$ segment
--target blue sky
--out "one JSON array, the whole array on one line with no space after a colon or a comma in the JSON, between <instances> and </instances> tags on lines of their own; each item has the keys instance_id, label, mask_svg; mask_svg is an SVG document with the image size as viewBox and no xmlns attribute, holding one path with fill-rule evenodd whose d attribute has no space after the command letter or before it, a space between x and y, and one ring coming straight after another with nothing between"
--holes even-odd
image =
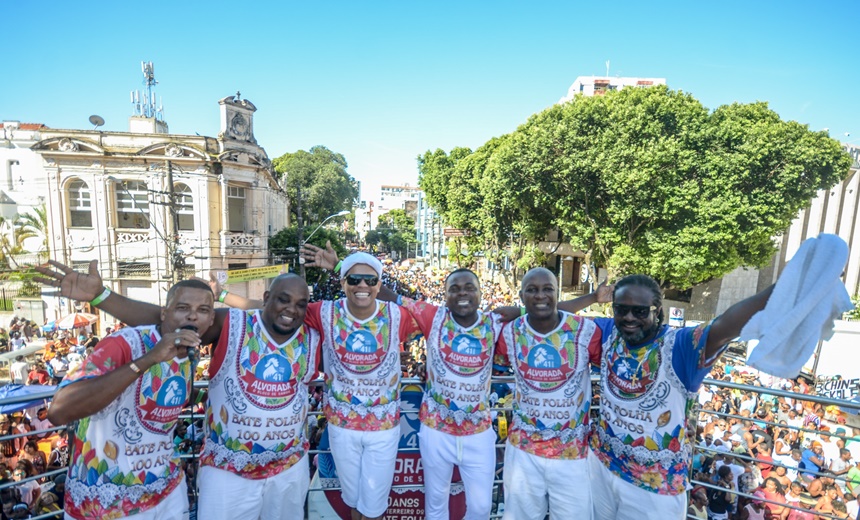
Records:
<instances>
[{"instance_id":1,"label":"blue sky","mask_svg":"<svg viewBox=\"0 0 860 520\"><path fill-rule=\"evenodd\" d=\"M557 102L578 75L605 74L605 61L611 61L610 75L666 77L671 88L690 92L709 108L732 102L766 101L785 119L798 120L816 130L829 127L831 137L860 144L860 2L853 0L818 2L783 1L687 2L418 2L156 2L7 2L2 6L4 51L0 55L0 119L43 123L54 128L91 128L86 118L97 113L106 119L105 130L125 131L131 110L129 91L141 87L140 60L153 61L171 133L217 135L219 125L217 100L238 90L256 105L255 136L271 157L321 144L346 155L352 175L363 182L363 199L378 199L378 185L417 181L416 157L427 149L480 146L489 138L512 131L530 115Z\"/></svg>"}]
</instances>

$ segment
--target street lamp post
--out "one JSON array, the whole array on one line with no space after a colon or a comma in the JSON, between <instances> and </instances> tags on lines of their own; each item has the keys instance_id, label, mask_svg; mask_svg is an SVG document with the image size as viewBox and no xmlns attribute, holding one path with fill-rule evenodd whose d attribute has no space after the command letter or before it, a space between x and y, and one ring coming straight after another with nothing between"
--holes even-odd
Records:
<instances>
[{"instance_id":1,"label":"street lamp post","mask_svg":"<svg viewBox=\"0 0 860 520\"><path fill-rule=\"evenodd\" d=\"M342 216L348 215L351 212L347 210L344 210L328 216L304 239L299 235L299 245L300 247L307 243L310 239L325 223L331 219ZM298 259L300 266L301 275L304 276L304 265L305 261L300 253Z\"/></svg>"}]
</instances>

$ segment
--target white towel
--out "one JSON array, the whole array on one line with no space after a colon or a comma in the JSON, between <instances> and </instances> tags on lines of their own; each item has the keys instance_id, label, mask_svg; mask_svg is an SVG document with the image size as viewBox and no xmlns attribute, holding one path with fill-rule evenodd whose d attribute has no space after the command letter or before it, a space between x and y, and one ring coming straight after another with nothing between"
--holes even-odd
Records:
<instances>
[{"instance_id":1,"label":"white towel","mask_svg":"<svg viewBox=\"0 0 860 520\"><path fill-rule=\"evenodd\" d=\"M793 378L797 376L805 362L812 356L820 339L829 339L833 333L833 321L852 308L853 304L840 278L848 259L848 246L840 237L830 234L822 234L804 242L781 274L764 309L753 316L741 331L740 341L758 340L757 344L750 342L747 364L761 371L783 378Z\"/></svg>"}]
</instances>

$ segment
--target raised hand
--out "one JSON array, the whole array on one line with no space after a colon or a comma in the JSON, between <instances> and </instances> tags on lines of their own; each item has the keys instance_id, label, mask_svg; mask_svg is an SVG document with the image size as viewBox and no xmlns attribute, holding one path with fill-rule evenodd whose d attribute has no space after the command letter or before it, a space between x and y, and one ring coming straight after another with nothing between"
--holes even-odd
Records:
<instances>
[{"instance_id":1,"label":"raised hand","mask_svg":"<svg viewBox=\"0 0 860 520\"><path fill-rule=\"evenodd\" d=\"M600 283L595 291L597 303L611 303L613 298L614 284L607 284L606 279Z\"/></svg>"},{"instance_id":2,"label":"raised hand","mask_svg":"<svg viewBox=\"0 0 860 520\"><path fill-rule=\"evenodd\" d=\"M58 289L60 295L78 301L91 301L101 294L104 288L104 284L97 268L97 260L92 260L89 265L87 274L77 272L70 267L55 261L51 260L47 263L56 270L46 266L36 266L35 270L42 275L32 278L37 282Z\"/></svg>"},{"instance_id":3,"label":"raised hand","mask_svg":"<svg viewBox=\"0 0 860 520\"><path fill-rule=\"evenodd\" d=\"M315 267L332 270L338 264L338 257L336 252L331 245L330 241L326 241L326 250L312 244L304 244L300 249L300 253L304 259L306 267Z\"/></svg>"}]
</instances>

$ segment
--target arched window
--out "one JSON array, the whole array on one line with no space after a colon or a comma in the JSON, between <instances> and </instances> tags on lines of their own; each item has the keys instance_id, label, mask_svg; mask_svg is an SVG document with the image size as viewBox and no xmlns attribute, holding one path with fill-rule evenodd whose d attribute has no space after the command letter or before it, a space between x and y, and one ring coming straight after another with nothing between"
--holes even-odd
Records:
<instances>
[{"instance_id":1,"label":"arched window","mask_svg":"<svg viewBox=\"0 0 860 520\"><path fill-rule=\"evenodd\" d=\"M194 231L195 227L194 220L194 208L193 199L190 187L184 184L176 184L174 188L177 212L178 228L181 231Z\"/></svg>"},{"instance_id":2,"label":"arched window","mask_svg":"<svg viewBox=\"0 0 860 520\"><path fill-rule=\"evenodd\" d=\"M121 181L115 185L117 206L118 228L147 229L150 227L149 220L149 208L148 187L146 183L141 181L128 181Z\"/></svg>"},{"instance_id":3,"label":"arched window","mask_svg":"<svg viewBox=\"0 0 860 520\"><path fill-rule=\"evenodd\" d=\"M87 184L83 180L76 179L68 184L68 204L70 216L70 227L75 228L88 228L92 227L92 204L91 193Z\"/></svg>"}]
</instances>

